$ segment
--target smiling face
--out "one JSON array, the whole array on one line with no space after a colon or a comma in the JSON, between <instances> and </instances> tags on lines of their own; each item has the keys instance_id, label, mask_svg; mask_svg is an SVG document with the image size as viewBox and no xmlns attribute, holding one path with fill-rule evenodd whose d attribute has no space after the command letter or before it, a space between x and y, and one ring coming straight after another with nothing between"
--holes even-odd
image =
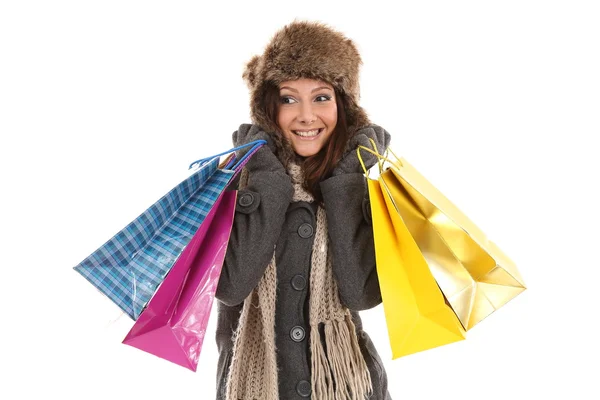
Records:
<instances>
[{"instance_id":1,"label":"smiling face","mask_svg":"<svg viewBox=\"0 0 600 400\"><path fill-rule=\"evenodd\" d=\"M279 86L280 99L277 122L285 138L289 140L295 152L302 157L309 157L318 153L324 146L332 135L337 123L337 108L334 89L331 85L321 81L310 79L301 79L282 82Z\"/></svg>"}]
</instances>

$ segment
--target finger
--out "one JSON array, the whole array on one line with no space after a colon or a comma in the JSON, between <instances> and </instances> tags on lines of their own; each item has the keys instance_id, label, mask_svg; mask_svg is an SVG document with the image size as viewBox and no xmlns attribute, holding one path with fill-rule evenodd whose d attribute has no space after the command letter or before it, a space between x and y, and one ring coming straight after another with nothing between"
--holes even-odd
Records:
<instances>
[{"instance_id":1,"label":"finger","mask_svg":"<svg viewBox=\"0 0 600 400\"><path fill-rule=\"evenodd\" d=\"M378 145L380 153L381 153L385 150L387 146L386 143L386 132L383 130L382 130L378 140Z\"/></svg>"},{"instance_id":2,"label":"finger","mask_svg":"<svg viewBox=\"0 0 600 400\"><path fill-rule=\"evenodd\" d=\"M361 134L356 137L356 147L360 146L358 145L366 146L370 146L370 141L368 137L364 134Z\"/></svg>"},{"instance_id":3,"label":"finger","mask_svg":"<svg viewBox=\"0 0 600 400\"><path fill-rule=\"evenodd\" d=\"M385 146L384 150L388 148L391 141L391 136L386 130L385 133Z\"/></svg>"},{"instance_id":4,"label":"finger","mask_svg":"<svg viewBox=\"0 0 600 400\"><path fill-rule=\"evenodd\" d=\"M250 127L248 134L248 137L257 136L261 133L261 129L256 125L251 125L251 129Z\"/></svg>"}]
</instances>

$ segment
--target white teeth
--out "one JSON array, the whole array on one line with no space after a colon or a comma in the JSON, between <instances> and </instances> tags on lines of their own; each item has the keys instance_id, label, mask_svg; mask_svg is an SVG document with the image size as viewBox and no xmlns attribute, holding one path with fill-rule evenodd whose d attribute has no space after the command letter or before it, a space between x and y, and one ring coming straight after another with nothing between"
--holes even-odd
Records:
<instances>
[{"instance_id":1,"label":"white teeth","mask_svg":"<svg viewBox=\"0 0 600 400\"><path fill-rule=\"evenodd\" d=\"M311 137L316 136L319 132L321 130L317 129L316 130L306 131L293 131L296 135L304 137Z\"/></svg>"}]
</instances>

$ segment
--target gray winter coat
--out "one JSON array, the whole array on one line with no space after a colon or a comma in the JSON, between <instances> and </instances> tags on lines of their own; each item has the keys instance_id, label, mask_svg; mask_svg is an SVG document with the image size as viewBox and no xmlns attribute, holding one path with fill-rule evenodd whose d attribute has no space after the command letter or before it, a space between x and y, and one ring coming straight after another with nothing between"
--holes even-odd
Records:
<instances>
[{"instance_id":1,"label":"gray winter coat","mask_svg":"<svg viewBox=\"0 0 600 400\"><path fill-rule=\"evenodd\" d=\"M311 399L310 376L310 333L308 309L309 299L308 283L316 220L316 203L291 202L293 191L288 175L269 171L256 171L246 189L239 191L234 223L225 261L216 293L218 312L216 339L219 355L217 374L217 400L225 399L226 380L233 347L232 334L236 329L244 300L259 282L276 248L277 282L277 294L275 335L279 373L279 396L281 400ZM381 360L371 340L363 328L358 312L374 307L382 302L375 266L374 247L366 181L364 175L355 172L332 177L320 183L327 215L334 274L342 303L351 310L360 347L370 372L374 391L371 400L391 400L387 387L387 377Z\"/></svg>"}]
</instances>

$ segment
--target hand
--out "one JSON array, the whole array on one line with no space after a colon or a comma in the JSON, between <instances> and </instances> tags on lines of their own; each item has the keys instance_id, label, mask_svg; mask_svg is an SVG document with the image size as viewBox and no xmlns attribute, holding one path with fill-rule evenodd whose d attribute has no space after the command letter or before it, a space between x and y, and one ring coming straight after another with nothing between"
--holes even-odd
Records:
<instances>
[{"instance_id":1,"label":"hand","mask_svg":"<svg viewBox=\"0 0 600 400\"><path fill-rule=\"evenodd\" d=\"M265 140L267 143L257 150L250 158L246 166L249 171L281 171L286 172L279 160L275 155L275 147L274 142L270 135L262 130L259 126L250 124L242 124L237 131L232 134L232 140L234 148L249 143L256 140ZM248 147L238 151L238 157L240 158L252 147Z\"/></svg>"},{"instance_id":2,"label":"hand","mask_svg":"<svg viewBox=\"0 0 600 400\"><path fill-rule=\"evenodd\" d=\"M334 176L346 173L360 173L364 172L358 158L356 150L359 146L363 146L369 149L374 149L370 139L374 140L378 154L383 154L389 145L391 138L390 134L386 130L379 126L375 125L370 125L357 131L354 136L350 139L348 144L349 152L344 155L336 167L333 172ZM361 150L361 157L367 170L377 163L378 159L375 155L365 150Z\"/></svg>"},{"instance_id":3,"label":"hand","mask_svg":"<svg viewBox=\"0 0 600 400\"><path fill-rule=\"evenodd\" d=\"M232 134L232 140L234 147L240 146L256 140L264 140L268 143L265 146L269 147L274 154L275 152L275 146L273 140L270 135L262 130L259 126L250 124L242 124L237 131ZM249 150L249 146L244 152Z\"/></svg>"}]
</instances>

